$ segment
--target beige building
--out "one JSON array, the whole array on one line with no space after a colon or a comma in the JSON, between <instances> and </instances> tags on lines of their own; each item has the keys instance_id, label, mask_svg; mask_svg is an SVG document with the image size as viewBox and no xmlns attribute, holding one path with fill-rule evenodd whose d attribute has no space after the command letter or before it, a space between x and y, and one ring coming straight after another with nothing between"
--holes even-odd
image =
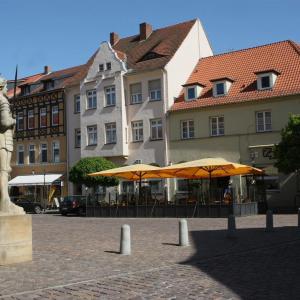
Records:
<instances>
[{"instance_id":1,"label":"beige building","mask_svg":"<svg viewBox=\"0 0 300 300\"><path fill-rule=\"evenodd\" d=\"M267 200L269 207L291 207L295 205L296 195L300 193L299 175L293 174L286 175L278 172L274 165L273 147L281 140L280 131L286 125L290 114L300 114L300 77L298 76L300 68L300 56L299 45L291 41L284 41L268 45L241 50L200 59L183 88L181 95L175 102L169 113L169 163L174 163L208 157L222 157L228 160L251 165L265 170L264 180L267 194ZM234 178L234 184L242 200L245 189L245 178ZM173 195L184 191L182 183L173 180L172 188ZM261 183L263 178L256 178L257 184Z\"/></svg>"}]
</instances>

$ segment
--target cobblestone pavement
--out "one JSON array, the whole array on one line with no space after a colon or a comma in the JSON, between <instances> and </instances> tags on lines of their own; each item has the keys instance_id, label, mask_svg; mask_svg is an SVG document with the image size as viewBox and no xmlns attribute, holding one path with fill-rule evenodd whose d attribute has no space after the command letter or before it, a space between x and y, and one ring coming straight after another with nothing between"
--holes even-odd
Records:
<instances>
[{"instance_id":1,"label":"cobblestone pavement","mask_svg":"<svg viewBox=\"0 0 300 300\"><path fill-rule=\"evenodd\" d=\"M63 217L55 215L33 215L33 262L10 266L0 267L0 298L9 299L300 299L300 232L295 226L298 218L294 215L283 215L275 216L273 233L264 231L265 216L254 216L237 219L237 237L230 240L226 236L227 219L188 219L191 247L177 247L178 239L178 219L112 219ZM119 246L120 226L125 223L131 225L132 241L132 256L122 256L118 254Z\"/></svg>"}]
</instances>

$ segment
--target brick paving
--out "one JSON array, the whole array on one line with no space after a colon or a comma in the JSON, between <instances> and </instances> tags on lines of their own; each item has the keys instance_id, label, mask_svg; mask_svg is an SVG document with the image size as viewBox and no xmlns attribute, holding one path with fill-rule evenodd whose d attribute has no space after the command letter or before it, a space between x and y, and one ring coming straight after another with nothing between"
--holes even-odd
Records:
<instances>
[{"instance_id":1,"label":"brick paving","mask_svg":"<svg viewBox=\"0 0 300 300\"><path fill-rule=\"evenodd\" d=\"M264 230L265 216L237 218L237 238L229 240L226 236L227 219L188 219L191 247L177 247L178 239L178 219L112 219L65 217L54 215L33 215L33 262L10 266L0 267L0 299L213 299L300 299L300 230L296 229L297 215L279 215L274 217L275 230L269 233ZM118 254L119 246L120 226L125 223L131 225L132 241L132 256L122 256Z\"/></svg>"}]
</instances>

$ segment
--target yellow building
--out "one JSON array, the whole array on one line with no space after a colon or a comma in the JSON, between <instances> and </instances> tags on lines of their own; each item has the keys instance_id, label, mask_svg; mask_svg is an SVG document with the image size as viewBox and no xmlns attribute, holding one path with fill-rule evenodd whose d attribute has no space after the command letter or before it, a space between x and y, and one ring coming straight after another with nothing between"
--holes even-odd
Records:
<instances>
[{"instance_id":1,"label":"yellow building","mask_svg":"<svg viewBox=\"0 0 300 300\"><path fill-rule=\"evenodd\" d=\"M223 54L201 59L187 81L183 86L182 94L175 102L169 113L169 147L170 163L174 163L208 157L222 157L231 161L255 166L264 169L266 174L264 179L267 195L267 202L269 207L295 207L300 192L299 175L293 174L285 175L278 172L274 165L274 147L281 139L280 131L287 123L290 114L300 114L300 46L291 41L286 41ZM239 193L243 193L242 188L243 183L239 178L235 180L239 189ZM175 183L172 188L174 193L180 192L179 185ZM255 180L260 181L262 177Z\"/></svg>"}]
</instances>

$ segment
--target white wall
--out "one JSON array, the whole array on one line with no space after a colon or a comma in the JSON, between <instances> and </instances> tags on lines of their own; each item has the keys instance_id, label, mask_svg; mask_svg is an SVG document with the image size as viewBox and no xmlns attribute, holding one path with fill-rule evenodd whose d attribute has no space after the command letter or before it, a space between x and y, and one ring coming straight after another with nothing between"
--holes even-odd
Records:
<instances>
[{"instance_id":1,"label":"white wall","mask_svg":"<svg viewBox=\"0 0 300 300\"><path fill-rule=\"evenodd\" d=\"M199 59L205 57L213 55L213 53L210 45L200 21L201 20L197 20L182 44L173 57L166 66L165 68L167 75L168 98L166 110L170 108L174 102L174 98L179 96L180 91L182 90L182 86L187 80L196 66Z\"/></svg>"},{"instance_id":2,"label":"white wall","mask_svg":"<svg viewBox=\"0 0 300 300\"><path fill-rule=\"evenodd\" d=\"M100 46L93 63L89 70L84 82L81 87L82 110L81 111L81 130L82 140L81 155L82 157L93 156L112 157L128 155L128 147L125 141L125 131L124 129L126 125L125 105L123 81L122 77L126 70L123 62L118 59L115 53L107 42L103 42ZM105 124L116 122L117 134L117 144L105 144ZM115 85L116 101L116 106L106 107L105 103L105 87L111 86ZM95 146L87 146L87 127L92 125L97 125L98 144ZM87 99L86 92L90 89L96 89L97 93L97 108L93 109L87 110ZM111 62L111 70L102 72L99 72L99 64L106 64L107 62Z\"/></svg>"}]
</instances>

